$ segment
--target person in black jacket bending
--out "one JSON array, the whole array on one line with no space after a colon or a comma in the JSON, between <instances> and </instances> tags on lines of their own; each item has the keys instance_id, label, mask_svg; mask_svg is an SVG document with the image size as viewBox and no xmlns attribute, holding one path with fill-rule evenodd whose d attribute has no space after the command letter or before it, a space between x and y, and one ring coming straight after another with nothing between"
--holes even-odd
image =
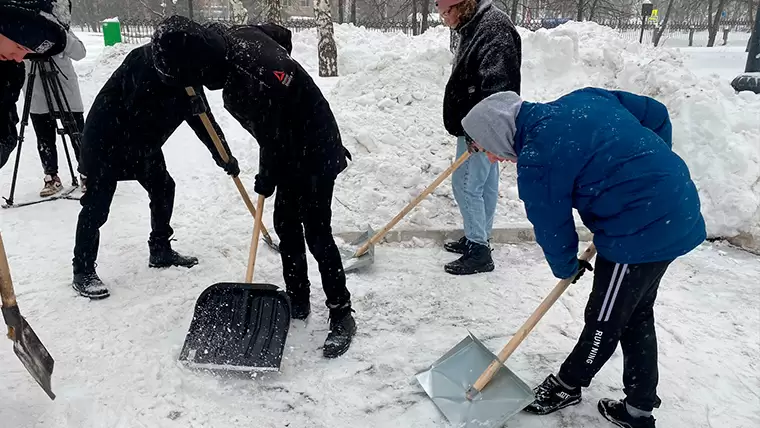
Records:
<instances>
[{"instance_id":1,"label":"person in black jacket bending","mask_svg":"<svg viewBox=\"0 0 760 428\"><path fill-rule=\"evenodd\" d=\"M152 42L156 45L155 62L167 81L179 86L204 85L211 90L222 89L225 107L256 139L260 147L260 164L254 191L269 198L277 188L274 212L275 229L281 240L280 246L286 290L291 300L293 318L304 319L310 314L310 284L307 271L304 236L310 251L318 263L327 305L330 311L330 329L323 351L325 357L333 358L346 353L356 329L341 256L332 235L331 222L331 202L336 178L347 166L350 155L342 144L337 124L327 101L309 74L289 55L291 47L290 31L273 24L241 26L228 28L218 24L203 26L181 16L167 18L157 29Z\"/></svg>"},{"instance_id":2,"label":"person in black jacket bending","mask_svg":"<svg viewBox=\"0 0 760 428\"><path fill-rule=\"evenodd\" d=\"M73 286L81 295L95 299L109 297L109 292L95 272L95 265L99 244L99 229L106 221L118 181L137 180L148 193L150 200L151 222L149 266L158 268L173 266L191 267L198 263L197 258L180 255L171 248L170 241L173 231L170 225L175 195L175 183L167 170L162 147L175 130L185 121L207 147L216 163L230 175L236 176L240 173L237 161L231 154L221 130L210 113L209 117L230 157L230 162L224 163L184 88L168 86L160 79L153 62L152 45L146 44L131 51L103 87L94 101L85 123L82 140L79 170L86 181L87 191L81 199L82 209L78 217L73 263ZM195 87L196 92L207 105L202 87Z\"/></svg>"},{"instance_id":3,"label":"person in black jacket bending","mask_svg":"<svg viewBox=\"0 0 760 428\"><path fill-rule=\"evenodd\" d=\"M492 0L437 0L436 4L445 24L453 29L458 38L451 75L446 86L443 104L443 120L446 130L457 139L456 157L460 157L467 151L471 152L470 158L452 174L452 189L463 219L464 235L459 241L447 243L443 246L447 251L463 255L458 259L445 265L445 271L451 274L462 275L493 271L494 266L489 245L498 197L499 179L498 163L491 163L484 153L474 153L467 143L461 121L476 104L490 95L502 91L520 92L521 78L521 38L514 25L506 14L493 5Z\"/></svg>"}]
</instances>

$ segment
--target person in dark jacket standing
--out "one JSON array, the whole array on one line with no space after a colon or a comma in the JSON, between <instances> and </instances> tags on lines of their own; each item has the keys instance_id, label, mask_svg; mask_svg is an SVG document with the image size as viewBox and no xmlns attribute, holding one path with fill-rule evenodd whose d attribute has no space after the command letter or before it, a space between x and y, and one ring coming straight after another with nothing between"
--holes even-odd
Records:
<instances>
[{"instance_id":1,"label":"person in dark jacket standing","mask_svg":"<svg viewBox=\"0 0 760 428\"><path fill-rule=\"evenodd\" d=\"M521 37L508 16L493 5L492 0L438 0L436 4L445 24L454 29L458 38L451 75L446 86L443 105L443 120L446 130L457 139L456 157L460 157L468 148L464 136L461 121L474 105L491 94L502 91L513 91L519 94L521 83ZM452 174L452 189L463 219L464 235L459 241L447 243L443 247L448 251L463 255L458 259L445 265L445 271L451 274L462 275L493 271L494 267L489 244L498 197L499 179L499 163L490 163L485 155L471 152L471 157Z\"/></svg>"},{"instance_id":2,"label":"person in dark jacket standing","mask_svg":"<svg viewBox=\"0 0 760 428\"><path fill-rule=\"evenodd\" d=\"M660 282L672 262L700 245L706 238L705 222L700 212L699 195L686 164L672 149L672 127L667 108L654 99L622 91L611 91L590 87L574 91L550 103L530 103L510 91L493 94L475 106L462 121L463 127L475 150L484 150L491 160L509 160L517 163L517 180L519 193L552 272L557 278L577 280L586 270L594 271L593 287L585 311L585 325L576 345L555 376L550 374L535 390L536 401L525 409L529 413L544 415L581 402L581 388L586 387L621 343L624 357L623 377L625 400L600 399L597 407L604 417L618 425L630 428L653 428L656 423L650 412L662 402L656 392L658 381L657 344L653 309ZM578 241L573 215L574 207L592 234L597 251L595 266L577 259Z\"/></svg>"},{"instance_id":3,"label":"person in dark jacket standing","mask_svg":"<svg viewBox=\"0 0 760 428\"><path fill-rule=\"evenodd\" d=\"M34 1L0 0L0 169L6 164L18 141L18 133L16 126L19 121L16 105L25 79L23 60L28 54L36 54L41 57L56 55L64 50L67 41L66 34L69 23L70 4L68 0L38 0Z\"/></svg>"},{"instance_id":4,"label":"person in dark jacket standing","mask_svg":"<svg viewBox=\"0 0 760 428\"><path fill-rule=\"evenodd\" d=\"M164 21L154 34L155 58L157 66L166 80L179 86L204 85L211 90L222 88L225 107L256 139L260 147L260 167L255 179L255 192L268 197L277 189L274 207L275 229L281 241L280 246L286 290L291 300L293 318L304 319L310 314L310 282L308 278L304 240L318 263L330 319L330 329L322 352L326 358L337 358L348 350L356 329L350 297L340 253L332 235L331 222L331 203L336 178L347 166L348 151L343 146L336 121L328 103L311 77L290 55L290 31L273 24L241 26L229 28L219 25L202 26L183 17L175 16Z\"/></svg>"},{"instance_id":5,"label":"person in dark jacket standing","mask_svg":"<svg viewBox=\"0 0 760 428\"><path fill-rule=\"evenodd\" d=\"M184 88L168 86L160 79L153 62L152 45L146 44L131 51L105 84L93 102L84 126L79 167L87 186L87 191L81 199L82 208L78 218L73 263L73 288L82 295L94 299L108 298L109 292L94 269L99 245L99 230L107 220L112 200L119 181L137 180L147 192L150 199L151 231L148 243L150 253L149 266L159 268L174 266L191 267L198 263L198 258L181 255L171 248L170 239L174 232L170 225L175 195L175 183L167 170L162 147L177 128L185 121L208 149L217 165L233 176L240 174L237 160L232 156L219 126L209 111L209 117L230 157L230 162L224 163ZM203 102L208 104L201 87L196 87L195 91Z\"/></svg>"}]
</instances>

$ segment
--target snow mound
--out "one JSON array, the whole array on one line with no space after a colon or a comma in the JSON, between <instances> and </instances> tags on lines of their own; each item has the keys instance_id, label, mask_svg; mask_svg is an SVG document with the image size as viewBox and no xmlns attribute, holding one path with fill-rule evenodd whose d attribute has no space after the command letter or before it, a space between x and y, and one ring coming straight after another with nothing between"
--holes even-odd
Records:
<instances>
[{"instance_id":1,"label":"snow mound","mask_svg":"<svg viewBox=\"0 0 760 428\"><path fill-rule=\"evenodd\" d=\"M688 164L699 189L710 236L729 237L743 232L757 235L760 228L760 97L750 93L736 94L727 81L699 78L684 66L684 54L678 50L652 47L625 40L613 29L588 22L570 22L554 29L531 31L520 28L523 44L523 96L530 101L549 101L575 89L591 86L625 90L654 97L668 106L674 126L674 149ZM340 226L352 229L368 223L381 227L430 183L454 160L455 139L444 131L442 121L442 98L452 61L447 28L437 27L416 38L397 33L383 33L343 24L335 26L340 75L325 92L336 113L346 146L355 154L354 163L341 177L336 193L340 206L336 206L336 218ZM413 228L440 228L461 227L448 180L397 226ZM496 228L525 222L524 210L516 192L513 166L504 164ZM294 57L310 70L317 70L316 30L294 32Z\"/></svg>"}]
</instances>

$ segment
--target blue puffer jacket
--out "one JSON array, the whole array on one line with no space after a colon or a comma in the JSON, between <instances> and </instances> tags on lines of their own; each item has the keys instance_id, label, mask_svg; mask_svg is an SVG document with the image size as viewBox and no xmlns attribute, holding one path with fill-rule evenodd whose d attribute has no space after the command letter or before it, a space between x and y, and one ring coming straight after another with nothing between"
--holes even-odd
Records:
<instances>
[{"instance_id":1,"label":"blue puffer jacket","mask_svg":"<svg viewBox=\"0 0 760 428\"><path fill-rule=\"evenodd\" d=\"M506 92L494 95L477 106L463 122L465 131L484 148L497 154L516 155L519 196L524 202L527 215L533 225L537 239L555 276L568 279L577 272L578 241L571 209L577 209L584 223L593 234L599 255L613 262L632 264L671 260L689 252L706 239L705 223L700 211L699 195L685 163L672 149L672 127L666 107L654 99L621 91L610 91L599 88L584 88L570 93L550 103L533 103L520 100L516 94Z\"/></svg>"}]
</instances>

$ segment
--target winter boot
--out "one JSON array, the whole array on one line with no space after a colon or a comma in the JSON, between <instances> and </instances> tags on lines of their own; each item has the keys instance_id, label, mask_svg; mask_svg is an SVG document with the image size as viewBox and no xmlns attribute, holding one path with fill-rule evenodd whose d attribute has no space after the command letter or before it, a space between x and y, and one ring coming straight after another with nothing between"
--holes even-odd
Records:
<instances>
[{"instance_id":1,"label":"winter boot","mask_svg":"<svg viewBox=\"0 0 760 428\"><path fill-rule=\"evenodd\" d=\"M291 305L291 319L305 320L309 316L310 312L310 306L309 293L299 293L297 294L290 291L285 291L289 297Z\"/></svg>"},{"instance_id":2,"label":"winter boot","mask_svg":"<svg viewBox=\"0 0 760 428\"><path fill-rule=\"evenodd\" d=\"M538 415L544 415L549 414L566 407L580 403L581 399L581 388L577 387L572 389L564 387L554 375L549 375L542 383L534 389L536 400L524 409L526 412Z\"/></svg>"},{"instance_id":3,"label":"winter boot","mask_svg":"<svg viewBox=\"0 0 760 428\"><path fill-rule=\"evenodd\" d=\"M655 418L651 416L637 417L631 416L627 409L624 401L614 400L606 398L601 398L598 403L598 410L605 418L617 426L624 428L655 428Z\"/></svg>"},{"instance_id":4,"label":"winter boot","mask_svg":"<svg viewBox=\"0 0 760 428\"><path fill-rule=\"evenodd\" d=\"M494 270L494 264L491 255L491 251L488 246L475 243L471 241L467 241L463 256L456 260L445 265L445 272L455 275L466 275L485 272L490 272Z\"/></svg>"},{"instance_id":5,"label":"winter boot","mask_svg":"<svg viewBox=\"0 0 760 428\"><path fill-rule=\"evenodd\" d=\"M110 296L109 291L98 276L93 269L93 271L81 273L75 273L73 279L72 288L78 292L82 296L87 297L93 300L97 300L106 298Z\"/></svg>"},{"instance_id":6,"label":"winter boot","mask_svg":"<svg viewBox=\"0 0 760 428\"><path fill-rule=\"evenodd\" d=\"M44 178L44 186L40 193L40 197L48 197L60 192L63 188L61 181L57 174L47 175Z\"/></svg>"},{"instance_id":7,"label":"winter boot","mask_svg":"<svg viewBox=\"0 0 760 428\"><path fill-rule=\"evenodd\" d=\"M171 248L170 240L160 241L149 240L150 255L149 262L149 267L156 268L163 268L173 266L177 266L189 268L199 263L197 257L185 256L178 253Z\"/></svg>"},{"instance_id":8,"label":"winter boot","mask_svg":"<svg viewBox=\"0 0 760 428\"><path fill-rule=\"evenodd\" d=\"M352 315L352 310L349 304L342 308L330 310L330 329L323 348L323 354L325 358L336 358L344 354L348 349L356 332L356 328L355 321Z\"/></svg>"},{"instance_id":9,"label":"winter boot","mask_svg":"<svg viewBox=\"0 0 760 428\"><path fill-rule=\"evenodd\" d=\"M457 254L464 254L468 241L466 237L462 236L459 240L450 242L444 244L444 249L449 252Z\"/></svg>"}]
</instances>

